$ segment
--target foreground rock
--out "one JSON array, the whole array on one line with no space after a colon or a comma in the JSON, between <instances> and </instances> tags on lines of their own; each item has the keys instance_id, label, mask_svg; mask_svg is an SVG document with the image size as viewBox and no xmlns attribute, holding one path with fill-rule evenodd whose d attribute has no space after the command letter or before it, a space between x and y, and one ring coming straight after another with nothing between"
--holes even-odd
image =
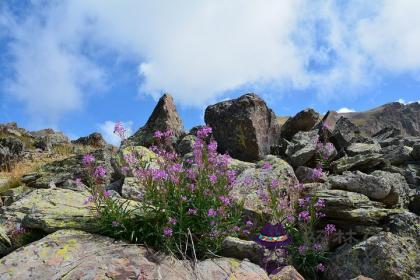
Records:
<instances>
[{"instance_id":1,"label":"foreground rock","mask_svg":"<svg viewBox=\"0 0 420 280\"><path fill-rule=\"evenodd\" d=\"M342 279L350 279L362 275L376 279L402 280L405 279L418 279L420 268L418 260L418 253L419 248L414 239L407 237L402 237L389 232L383 232L355 245L345 245L338 249L333 255L330 260L330 267L326 274L326 278L331 280Z\"/></svg>"},{"instance_id":2,"label":"foreground rock","mask_svg":"<svg viewBox=\"0 0 420 280\"><path fill-rule=\"evenodd\" d=\"M184 279L206 279L210 280L225 279L256 279L269 279L262 268L249 262L226 258L215 259L198 262L195 268L189 261L182 261L156 254L152 251L140 246L117 242L109 238L74 230L61 230L8 255L0 260L0 279L113 279L117 280L136 279L150 280L155 279Z\"/></svg>"},{"instance_id":3,"label":"foreground rock","mask_svg":"<svg viewBox=\"0 0 420 280\"><path fill-rule=\"evenodd\" d=\"M277 143L280 133L280 128L274 113L261 98L254 94L246 94L237 99L221 102L206 108L205 115L205 123L213 128L213 135L218 143L220 152L227 152L234 158L246 161L255 161L259 159L270 152L270 147Z\"/></svg>"},{"instance_id":4,"label":"foreground rock","mask_svg":"<svg viewBox=\"0 0 420 280\"><path fill-rule=\"evenodd\" d=\"M89 195L87 192L81 190L77 191L65 189L55 189L51 190L45 189L36 189L10 205L1 209L0 220L18 223L22 223L24 227L31 229L39 229L45 232L52 232L59 229L73 228L87 230L93 230L93 212L90 206L84 204Z\"/></svg>"},{"instance_id":5,"label":"foreground rock","mask_svg":"<svg viewBox=\"0 0 420 280\"><path fill-rule=\"evenodd\" d=\"M317 149L317 145L319 137L316 129L311 131L303 132L299 132L293 136L291 143L287 146L286 153L290 163L296 168L300 166L304 166L309 165L314 161Z\"/></svg>"},{"instance_id":6,"label":"foreground rock","mask_svg":"<svg viewBox=\"0 0 420 280\"><path fill-rule=\"evenodd\" d=\"M172 131L174 137L176 138L180 137L183 133L184 129L182 121L176 109L174 101L171 95L165 93L159 100L147 122L143 127L138 130L135 134L128 138L128 142L132 145L138 145L142 146L149 147L154 144L154 140L153 135L155 131L159 131L164 132L170 130Z\"/></svg>"},{"instance_id":7,"label":"foreground rock","mask_svg":"<svg viewBox=\"0 0 420 280\"><path fill-rule=\"evenodd\" d=\"M266 191L273 180L278 180L280 183L280 187L291 188L296 185L298 181L293 171L293 169L286 161L270 155L263 160L259 162L253 167L245 169L238 177L232 189L231 193L234 198L240 200L244 200L244 206L246 211L259 214L268 212L268 206L260 198L258 194L259 190ZM264 168L264 163L268 162L272 166L269 168Z\"/></svg>"},{"instance_id":8,"label":"foreground rock","mask_svg":"<svg viewBox=\"0 0 420 280\"><path fill-rule=\"evenodd\" d=\"M300 112L293 117L288 119L285 123L281 128L281 136L289 141L298 131L308 131L312 129L319 121L319 113L318 113L312 109L307 109Z\"/></svg>"},{"instance_id":9,"label":"foreground rock","mask_svg":"<svg viewBox=\"0 0 420 280\"><path fill-rule=\"evenodd\" d=\"M289 265L281 269L278 273L271 275L270 276L270 280L304 280L303 276L292 266Z\"/></svg>"}]
</instances>

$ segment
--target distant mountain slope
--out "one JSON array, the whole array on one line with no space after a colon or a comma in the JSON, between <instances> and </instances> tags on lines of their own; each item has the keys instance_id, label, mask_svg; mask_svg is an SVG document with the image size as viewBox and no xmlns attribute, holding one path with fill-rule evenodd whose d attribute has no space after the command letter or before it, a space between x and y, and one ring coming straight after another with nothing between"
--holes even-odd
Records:
<instances>
[{"instance_id":1,"label":"distant mountain slope","mask_svg":"<svg viewBox=\"0 0 420 280\"><path fill-rule=\"evenodd\" d=\"M376 133L386 127L391 127L399 129L403 135L416 136L420 136L420 103L417 102L405 105L397 102L389 103L373 109L363 112L345 113L341 113L338 115L348 118L364 132L369 135Z\"/></svg>"}]
</instances>

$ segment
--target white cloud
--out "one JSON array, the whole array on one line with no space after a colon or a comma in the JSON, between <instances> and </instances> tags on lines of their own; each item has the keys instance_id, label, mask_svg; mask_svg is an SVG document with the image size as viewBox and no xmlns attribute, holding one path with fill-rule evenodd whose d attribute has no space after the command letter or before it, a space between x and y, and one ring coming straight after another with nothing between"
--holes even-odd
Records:
<instances>
[{"instance_id":1,"label":"white cloud","mask_svg":"<svg viewBox=\"0 0 420 280\"><path fill-rule=\"evenodd\" d=\"M106 121L98 125L100 132L103 136L106 141L111 144L117 146L119 146L121 141L120 137L114 133L115 122L111 121ZM133 132L132 130L133 122L131 121L127 121L129 122L124 122L122 123L124 127L126 130L126 135L124 136L128 137L131 136Z\"/></svg>"},{"instance_id":2,"label":"white cloud","mask_svg":"<svg viewBox=\"0 0 420 280\"><path fill-rule=\"evenodd\" d=\"M337 113L346 113L357 112L353 109L350 109L346 107L344 107L339 109L338 108Z\"/></svg>"},{"instance_id":3,"label":"white cloud","mask_svg":"<svg viewBox=\"0 0 420 280\"><path fill-rule=\"evenodd\" d=\"M281 95L283 89L313 89L323 101L329 98L343 98L338 92L342 89L366 85L380 78L383 73L410 73L419 77L420 63L420 2L415 0L389 1L359 1L345 2L300 0L270 1L190 1L74 0L52 2L45 7L37 6L26 20L16 20L5 9L0 15L0 27L4 26L14 40L9 50L15 59L12 66L16 73L16 78L11 80L10 91L16 98L24 102L32 116L54 122L64 113L82 108L86 91L103 87L106 82L106 70L97 57L109 51L121 58L137 62L141 94L156 96L168 90L181 105L201 107L222 97L224 92L248 85L258 89L271 88L272 92L260 92L266 95Z\"/></svg>"}]
</instances>

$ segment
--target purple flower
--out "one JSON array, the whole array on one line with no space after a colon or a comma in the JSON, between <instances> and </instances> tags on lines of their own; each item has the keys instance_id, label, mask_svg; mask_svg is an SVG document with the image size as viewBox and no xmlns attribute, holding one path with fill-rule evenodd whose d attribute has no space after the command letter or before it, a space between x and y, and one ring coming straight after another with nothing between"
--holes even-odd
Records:
<instances>
[{"instance_id":1,"label":"purple flower","mask_svg":"<svg viewBox=\"0 0 420 280\"><path fill-rule=\"evenodd\" d=\"M167 227L163 230L163 233L166 238L167 237L171 237L173 234L173 230L171 228Z\"/></svg>"},{"instance_id":2,"label":"purple flower","mask_svg":"<svg viewBox=\"0 0 420 280\"><path fill-rule=\"evenodd\" d=\"M245 235L249 235L250 233L250 231L246 229L244 230L243 231L244 236Z\"/></svg>"},{"instance_id":3,"label":"purple flower","mask_svg":"<svg viewBox=\"0 0 420 280\"><path fill-rule=\"evenodd\" d=\"M329 236L333 234L335 231L336 233L336 228L334 224L328 224L326 225L324 230L327 236Z\"/></svg>"},{"instance_id":4,"label":"purple flower","mask_svg":"<svg viewBox=\"0 0 420 280\"><path fill-rule=\"evenodd\" d=\"M278 188L280 184L279 180L275 179L273 179L270 184L270 188L273 190L277 189Z\"/></svg>"},{"instance_id":5,"label":"purple flower","mask_svg":"<svg viewBox=\"0 0 420 280\"><path fill-rule=\"evenodd\" d=\"M233 229L233 231L238 232L240 231L240 227L238 226L234 226Z\"/></svg>"},{"instance_id":6,"label":"purple flower","mask_svg":"<svg viewBox=\"0 0 420 280\"><path fill-rule=\"evenodd\" d=\"M231 203L230 197L229 199L228 197L221 195L223 196L219 196L219 200L226 206L229 206Z\"/></svg>"},{"instance_id":7,"label":"purple flower","mask_svg":"<svg viewBox=\"0 0 420 280\"><path fill-rule=\"evenodd\" d=\"M74 182L77 187L80 187L82 184L81 178L77 178Z\"/></svg>"},{"instance_id":8,"label":"purple flower","mask_svg":"<svg viewBox=\"0 0 420 280\"><path fill-rule=\"evenodd\" d=\"M102 166L99 166L95 168L93 176L97 178L101 178L105 177L107 172L106 173L106 169Z\"/></svg>"},{"instance_id":9,"label":"purple flower","mask_svg":"<svg viewBox=\"0 0 420 280\"><path fill-rule=\"evenodd\" d=\"M131 169L127 166L123 166L121 169L121 173L125 175L128 175L130 170Z\"/></svg>"},{"instance_id":10,"label":"purple flower","mask_svg":"<svg viewBox=\"0 0 420 280\"><path fill-rule=\"evenodd\" d=\"M120 123L119 121L115 123L114 130L114 134L117 134L120 138L124 139L125 138L125 134L126 130L121 122Z\"/></svg>"},{"instance_id":11,"label":"purple flower","mask_svg":"<svg viewBox=\"0 0 420 280\"><path fill-rule=\"evenodd\" d=\"M212 185L213 184L214 185L217 181L217 176L215 174L211 174L210 176L209 174L209 179Z\"/></svg>"},{"instance_id":12,"label":"purple flower","mask_svg":"<svg viewBox=\"0 0 420 280\"><path fill-rule=\"evenodd\" d=\"M310 213L307 211L303 211L301 212L300 212L298 216L299 218L299 220L304 220L302 221L308 222L310 218Z\"/></svg>"},{"instance_id":13,"label":"purple flower","mask_svg":"<svg viewBox=\"0 0 420 280\"><path fill-rule=\"evenodd\" d=\"M193 208L189 208L187 213L190 215L196 215L197 213L197 209Z\"/></svg>"},{"instance_id":14,"label":"purple flower","mask_svg":"<svg viewBox=\"0 0 420 280\"><path fill-rule=\"evenodd\" d=\"M263 203L268 203L269 201L269 197L268 193L264 190L262 189L258 189L257 192L257 194Z\"/></svg>"},{"instance_id":15,"label":"purple flower","mask_svg":"<svg viewBox=\"0 0 420 280\"><path fill-rule=\"evenodd\" d=\"M171 166L170 166L169 170L172 172L176 173L180 173L184 171L182 165L183 164L175 164Z\"/></svg>"},{"instance_id":16,"label":"purple flower","mask_svg":"<svg viewBox=\"0 0 420 280\"><path fill-rule=\"evenodd\" d=\"M176 225L177 221L175 218L170 217L169 220L169 224L174 225Z\"/></svg>"},{"instance_id":17,"label":"purple flower","mask_svg":"<svg viewBox=\"0 0 420 280\"><path fill-rule=\"evenodd\" d=\"M326 216L324 213L320 212L316 212L316 218L322 218Z\"/></svg>"},{"instance_id":18,"label":"purple flower","mask_svg":"<svg viewBox=\"0 0 420 280\"><path fill-rule=\"evenodd\" d=\"M325 266L321 263L319 263L316 267L316 269L315 267L316 271L323 272L325 271Z\"/></svg>"},{"instance_id":19,"label":"purple flower","mask_svg":"<svg viewBox=\"0 0 420 280\"><path fill-rule=\"evenodd\" d=\"M184 202L185 202L189 199L185 196L183 194L181 197L181 201Z\"/></svg>"},{"instance_id":20,"label":"purple flower","mask_svg":"<svg viewBox=\"0 0 420 280\"><path fill-rule=\"evenodd\" d=\"M94 162L95 160L94 156L90 154L87 154L83 156L82 162L84 165L88 165Z\"/></svg>"},{"instance_id":21,"label":"purple flower","mask_svg":"<svg viewBox=\"0 0 420 280\"><path fill-rule=\"evenodd\" d=\"M247 176L246 178L245 176L244 183L244 184L248 186L252 184L253 183L253 179L251 177Z\"/></svg>"},{"instance_id":22,"label":"purple flower","mask_svg":"<svg viewBox=\"0 0 420 280\"><path fill-rule=\"evenodd\" d=\"M188 187L191 192L193 192L197 189L196 188L195 184L189 184Z\"/></svg>"},{"instance_id":23,"label":"purple flower","mask_svg":"<svg viewBox=\"0 0 420 280\"><path fill-rule=\"evenodd\" d=\"M168 130L164 132L163 133L163 137L168 138L173 136L173 134L172 130Z\"/></svg>"},{"instance_id":24,"label":"purple flower","mask_svg":"<svg viewBox=\"0 0 420 280\"><path fill-rule=\"evenodd\" d=\"M312 179L316 180L317 179L321 178L324 174L323 175L323 171L321 167L318 167L312 170Z\"/></svg>"},{"instance_id":25,"label":"purple flower","mask_svg":"<svg viewBox=\"0 0 420 280\"><path fill-rule=\"evenodd\" d=\"M209 217L213 217L217 216L217 211L212 208L211 207L208 211L207 217L208 216Z\"/></svg>"},{"instance_id":26,"label":"purple flower","mask_svg":"<svg viewBox=\"0 0 420 280\"><path fill-rule=\"evenodd\" d=\"M307 202L303 199L298 199L298 202L299 206L303 208L304 206L305 208L306 203Z\"/></svg>"},{"instance_id":27,"label":"purple flower","mask_svg":"<svg viewBox=\"0 0 420 280\"><path fill-rule=\"evenodd\" d=\"M215 140L211 140L208 146L208 150L211 152L213 152L213 153L217 151L217 142Z\"/></svg>"},{"instance_id":28,"label":"purple flower","mask_svg":"<svg viewBox=\"0 0 420 280\"><path fill-rule=\"evenodd\" d=\"M111 195L111 191L107 190L103 192L103 196L106 198L109 198Z\"/></svg>"},{"instance_id":29,"label":"purple flower","mask_svg":"<svg viewBox=\"0 0 420 280\"><path fill-rule=\"evenodd\" d=\"M306 245L302 245L298 247L298 250L299 254L304 255L305 255L305 254L307 250L308 249Z\"/></svg>"},{"instance_id":30,"label":"purple flower","mask_svg":"<svg viewBox=\"0 0 420 280\"><path fill-rule=\"evenodd\" d=\"M248 227L252 227L254 225L252 221L248 220L247 222L246 220L246 226Z\"/></svg>"},{"instance_id":31,"label":"purple flower","mask_svg":"<svg viewBox=\"0 0 420 280\"><path fill-rule=\"evenodd\" d=\"M152 176L153 181L157 181L166 180L168 176L165 170L157 169L150 169Z\"/></svg>"},{"instance_id":32,"label":"purple flower","mask_svg":"<svg viewBox=\"0 0 420 280\"><path fill-rule=\"evenodd\" d=\"M262 165L262 169L267 170L268 170L272 169L272 165L268 162L264 162L263 167Z\"/></svg>"},{"instance_id":33,"label":"purple flower","mask_svg":"<svg viewBox=\"0 0 420 280\"><path fill-rule=\"evenodd\" d=\"M138 161L135 155L136 154L131 153L123 155L124 159L128 165L132 165L137 163Z\"/></svg>"},{"instance_id":34,"label":"purple flower","mask_svg":"<svg viewBox=\"0 0 420 280\"><path fill-rule=\"evenodd\" d=\"M322 245L320 243L317 243L313 244L313 249L316 251L320 251L322 249Z\"/></svg>"},{"instance_id":35,"label":"purple flower","mask_svg":"<svg viewBox=\"0 0 420 280\"><path fill-rule=\"evenodd\" d=\"M112 225L112 227L116 227L120 226L120 222L116 221L112 221L111 227Z\"/></svg>"},{"instance_id":36,"label":"purple flower","mask_svg":"<svg viewBox=\"0 0 420 280\"><path fill-rule=\"evenodd\" d=\"M205 126L201 128L197 131L197 137L203 139L210 135L212 132L212 128L208 126Z\"/></svg>"},{"instance_id":37,"label":"purple flower","mask_svg":"<svg viewBox=\"0 0 420 280\"><path fill-rule=\"evenodd\" d=\"M288 215L286 219L287 219L288 222L294 222L295 221L295 217L292 215Z\"/></svg>"},{"instance_id":38,"label":"purple flower","mask_svg":"<svg viewBox=\"0 0 420 280\"><path fill-rule=\"evenodd\" d=\"M94 199L92 195L90 196L85 200L83 204L86 205L93 201L93 199Z\"/></svg>"},{"instance_id":39,"label":"purple flower","mask_svg":"<svg viewBox=\"0 0 420 280\"><path fill-rule=\"evenodd\" d=\"M325 206L325 200L323 199L318 199L315 205L316 208L324 208Z\"/></svg>"},{"instance_id":40,"label":"purple flower","mask_svg":"<svg viewBox=\"0 0 420 280\"><path fill-rule=\"evenodd\" d=\"M159 139L163 137L164 135L165 134L160 131L158 130L154 132L153 137L157 139Z\"/></svg>"},{"instance_id":41,"label":"purple flower","mask_svg":"<svg viewBox=\"0 0 420 280\"><path fill-rule=\"evenodd\" d=\"M215 221L213 220L212 221L211 220L209 224L211 225L209 226L214 226L215 225Z\"/></svg>"},{"instance_id":42,"label":"purple flower","mask_svg":"<svg viewBox=\"0 0 420 280\"><path fill-rule=\"evenodd\" d=\"M227 174L229 184L233 184L235 182L236 178L236 171L234 170L229 170L225 173Z\"/></svg>"}]
</instances>

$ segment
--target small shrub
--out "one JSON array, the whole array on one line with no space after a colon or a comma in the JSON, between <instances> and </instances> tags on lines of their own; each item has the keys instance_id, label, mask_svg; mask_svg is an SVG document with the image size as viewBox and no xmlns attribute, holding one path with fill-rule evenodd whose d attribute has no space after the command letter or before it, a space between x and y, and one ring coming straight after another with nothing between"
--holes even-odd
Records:
<instances>
[{"instance_id":1,"label":"small shrub","mask_svg":"<svg viewBox=\"0 0 420 280\"><path fill-rule=\"evenodd\" d=\"M137 243L142 243L157 249L172 253L179 257L187 257L201 258L219 252L224 237L247 233L247 224L241 227L242 203L235 201L228 195L236 178L235 172L228 169L229 156L217 154L217 143L211 139L207 139L211 132L211 128L205 127L197 131L197 140L194 144L193 158L184 162L180 159L176 153L169 149L172 135L170 131L164 132L157 131L154 135L158 145L149 148L158 155L154 165L149 165L139 159L139 155L133 150L132 154L125 155L128 166L124 166L123 170L133 170L136 177L144 188L140 203L135 207L116 198L112 198L108 192L104 191L101 179L104 175L100 166L95 166L93 157L87 155L83 160L90 177L88 185L91 192L90 202L94 203L98 212L98 223L101 231L115 237L127 239ZM116 131L119 135L124 135L123 128L117 124Z\"/></svg>"}]
</instances>

